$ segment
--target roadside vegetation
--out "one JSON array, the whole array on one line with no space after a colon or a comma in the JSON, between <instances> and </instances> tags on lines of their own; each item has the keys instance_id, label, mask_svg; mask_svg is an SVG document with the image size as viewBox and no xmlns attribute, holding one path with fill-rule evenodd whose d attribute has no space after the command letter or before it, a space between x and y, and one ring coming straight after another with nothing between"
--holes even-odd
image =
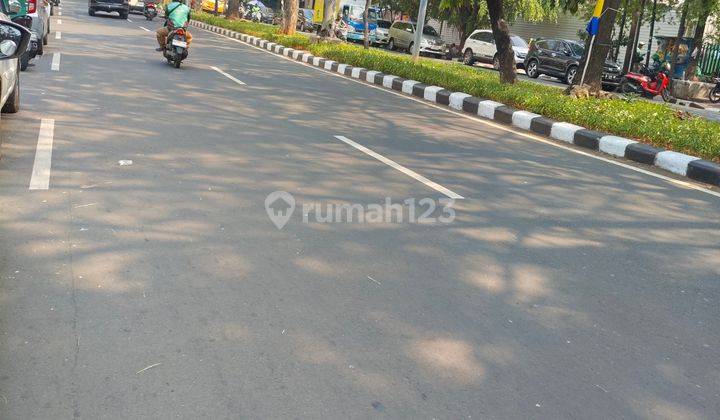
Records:
<instances>
[{"instance_id":1,"label":"roadside vegetation","mask_svg":"<svg viewBox=\"0 0 720 420\"><path fill-rule=\"evenodd\" d=\"M293 48L306 50L314 55L360 67L419 81L426 84L440 86L453 91L464 92L477 97L494 100L516 108L534 112L549 118L572 123L596 130L635 139L660 147L720 162L720 123L693 116L662 104L633 99L574 98L555 88L534 83L519 81L513 84L501 84L497 72L468 67L458 63L441 63L429 60L421 60L415 65L410 57L375 49L367 50L358 45L326 42L315 43L305 34L281 35L276 26L237 20L231 20L203 13L194 13L194 19L207 23L258 37Z\"/></svg>"}]
</instances>

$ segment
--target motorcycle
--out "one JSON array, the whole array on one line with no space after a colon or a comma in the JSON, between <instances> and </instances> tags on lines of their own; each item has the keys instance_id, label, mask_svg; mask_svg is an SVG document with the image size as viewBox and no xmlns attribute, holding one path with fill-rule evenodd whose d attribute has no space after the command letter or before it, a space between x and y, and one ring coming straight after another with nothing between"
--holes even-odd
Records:
<instances>
[{"instance_id":1,"label":"motorcycle","mask_svg":"<svg viewBox=\"0 0 720 420\"><path fill-rule=\"evenodd\" d=\"M186 28L178 28L172 30L168 35L165 48L163 51L163 55L166 59L168 63L174 65L175 68L179 68L182 62L188 55L188 46L186 38Z\"/></svg>"},{"instance_id":2,"label":"motorcycle","mask_svg":"<svg viewBox=\"0 0 720 420\"><path fill-rule=\"evenodd\" d=\"M714 78L714 82L716 83L715 87L710 91L709 95L709 99L712 103L716 103L720 102L720 77L716 78Z\"/></svg>"},{"instance_id":3,"label":"motorcycle","mask_svg":"<svg viewBox=\"0 0 720 420\"><path fill-rule=\"evenodd\" d=\"M670 68L670 63L664 62L657 71L653 71L644 66L641 69L639 73L629 72L623 76L623 79L618 87L618 91L625 94L632 93L641 95L651 99L660 94L664 102L668 102L672 99L669 90L670 79L668 75Z\"/></svg>"},{"instance_id":4,"label":"motorcycle","mask_svg":"<svg viewBox=\"0 0 720 420\"><path fill-rule=\"evenodd\" d=\"M151 2L147 2L144 4L143 15L145 16L146 20L151 21L157 16L157 11L155 3Z\"/></svg>"}]
</instances>

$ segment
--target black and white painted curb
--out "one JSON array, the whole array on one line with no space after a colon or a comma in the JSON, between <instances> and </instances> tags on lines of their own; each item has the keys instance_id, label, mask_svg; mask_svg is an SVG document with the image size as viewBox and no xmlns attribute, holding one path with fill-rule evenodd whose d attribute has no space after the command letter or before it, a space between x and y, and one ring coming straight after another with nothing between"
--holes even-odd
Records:
<instances>
[{"instance_id":1,"label":"black and white painted curb","mask_svg":"<svg viewBox=\"0 0 720 420\"><path fill-rule=\"evenodd\" d=\"M595 150L614 156L661 168L670 172L712 185L720 186L720 164L677 152L664 150L629 139L586 129L570 123L555 121L534 113L515 109L498 102L478 98L462 92L453 92L438 86L429 86L417 81L345 64L315 56L306 51L286 47L263 39L193 20L191 25L227 36L307 64L420 98L428 101L489 119L584 148Z\"/></svg>"}]
</instances>

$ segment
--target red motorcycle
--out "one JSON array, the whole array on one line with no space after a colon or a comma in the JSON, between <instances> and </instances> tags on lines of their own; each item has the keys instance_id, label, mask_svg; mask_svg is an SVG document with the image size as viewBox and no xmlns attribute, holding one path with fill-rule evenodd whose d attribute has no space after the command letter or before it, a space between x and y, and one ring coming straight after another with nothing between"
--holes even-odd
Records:
<instances>
[{"instance_id":1,"label":"red motorcycle","mask_svg":"<svg viewBox=\"0 0 720 420\"><path fill-rule=\"evenodd\" d=\"M641 95L651 99L660 94L662 98L665 102L671 101L671 97L669 89L670 79L668 75L670 68L670 63L667 62L662 64L657 71L652 71L643 66L639 73L630 72L623 76L623 79L618 87L618 91L625 94L631 93Z\"/></svg>"},{"instance_id":2,"label":"red motorcycle","mask_svg":"<svg viewBox=\"0 0 720 420\"><path fill-rule=\"evenodd\" d=\"M157 11L155 3L151 1L144 3L144 8L143 13L146 19L146 20L151 21L157 16Z\"/></svg>"}]
</instances>

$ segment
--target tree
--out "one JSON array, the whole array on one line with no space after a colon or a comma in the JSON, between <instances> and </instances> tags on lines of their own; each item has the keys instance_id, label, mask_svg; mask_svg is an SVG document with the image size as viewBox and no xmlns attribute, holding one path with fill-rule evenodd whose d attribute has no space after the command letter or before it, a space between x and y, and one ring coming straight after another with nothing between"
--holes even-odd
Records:
<instances>
[{"instance_id":1,"label":"tree","mask_svg":"<svg viewBox=\"0 0 720 420\"><path fill-rule=\"evenodd\" d=\"M371 1L372 0L366 0L365 5L363 17L364 23L364 47L365 49L369 49L369 9Z\"/></svg>"},{"instance_id":2,"label":"tree","mask_svg":"<svg viewBox=\"0 0 720 420\"><path fill-rule=\"evenodd\" d=\"M671 65L669 77L670 77L671 83L675 74L676 67L678 54L682 38L684 36L686 29L686 24L690 1L691 0L685 0L682 9L678 31L677 38L673 46L671 58Z\"/></svg>"},{"instance_id":3,"label":"tree","mask_svg":"<svg viewBox=\"0 0 720 420\"><path fill-rule=\"evenodd\" d=\"M697 10L693 10L694 14L697 14L697 24L695 29L693 50L691 53L689 63L684 77L688 80L696 80L695 74L700 56L700 52L704 41L704 35L707 23L711 15L717 15L720 4L719 0L700 0L693 4Z\"/></svg>"},{"instance_id":4,"label":"tree","mask_svg":"<svg viewBox=\"0 0 720 420\"><path fill-rule=\"evenodd\" d=\"M287 35L291 35L295 34L297 25L298 15L298 0L284 0L284 6L281 33Z\"/></svg>"},{"instance_id":5,"label":"tree","mask_svg":"<svg viewBox=\"0 0 720 420\"><path fill-rule=\"evenodd\" d=\"M497 49L500 66L499 65L500 79L501 83L507 83L511 84L515 82L516 78L514 55L514 51L511 44L507 22L505 18L503 7L503 0L486 0L491 26Z\"/></svg>"},{"instance_id":6,"label":"tree","mask_svg":"<svg viewBox=\"0 0 720 420\"><path fill-rule=\"evenodd\" d=\"M585 51L576 76L575 81L581 80L585 65L587 62L587 70L584 76L584 83L590 92L599 92L602 88L602 77L603 67L609 52L611 44L612 33L616 19L616 11L621 0L605 0L601 14L598 32L594 39L592 47L592 51L590 51L590 43L593 42L593 37L588 37L585 46Z\"/></svg>"},{"instance_id":7,"label":"tree","mask_svg":"<svg viewBox=\"0 0 720 420\"><path fill-rule=\"evenodd\" d=\"M238 0L228 0L227 5L225 9L225 16L230 19L237 19L239 16L239 9Z\"/></svg>"},{"instance_id":8,"label":"tree","mask_svg":"<svg viewBox=\"0 0 720 420\"><path fill-rule=\"evenodd\" d=\"M335 38L335 21L336 17L335 14L336 4L337 6L336 0L315 0L318 1L323 1L323 19L320 31L320 35L326 37Z\"/></svg>"}]
</instances>

